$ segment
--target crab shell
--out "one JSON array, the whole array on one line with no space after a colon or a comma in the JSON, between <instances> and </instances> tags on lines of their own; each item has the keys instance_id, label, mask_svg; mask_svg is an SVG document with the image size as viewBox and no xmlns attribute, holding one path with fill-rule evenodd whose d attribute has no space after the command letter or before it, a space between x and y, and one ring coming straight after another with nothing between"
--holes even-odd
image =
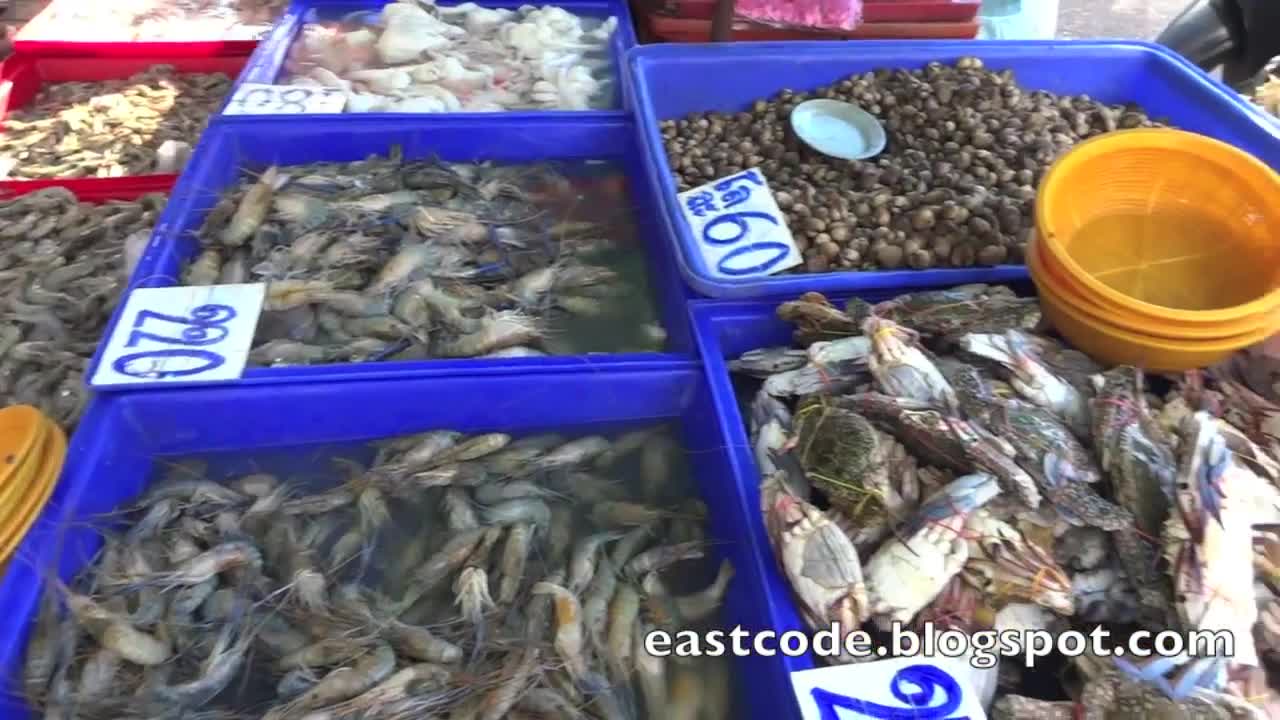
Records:
<instances>
[{"instance_id":1,"label":"crab shell","mask_svg":"<svg viewBox=\"0 0 1280 720\"><path fill-rule=\"evenodd\" d=\"M923 631L926 624L932 624L936 630L956 629L968 634L981 630L987 630L993 627L996 614L995 609L986 604L980 592L958 575L953 577L933 601L916 616L915 623L917 631Z\"/></svg>"},{"instance_id":2,"label":"crab shell","mask_svg":"<svg viewBox=\"0 0 1280 720\"><path fill-rule=\"evenodd\" d=\"M968 521L970 559L964 569L963 576L976 587L996 596L1035 603L1062 615L1069 615L1075 612L1071 580L1049 552L1024 537L1017 529L986 512L980 511L973 514Z\"/></svg>"},{"instance_id":3,"label":"crab shell","mask_svg":"<svg viewBox=\"0 0 1280 720\"><path fill-rule=\"evenodd\" d=\"M866 567L873 618L881 629L888 631L894 622L907 624L921 610L932 602L956 574L960 572L969 556L968 546L958 529L945 522L928 525L906 541L895 537L884 544L872 557Z\"/></svg>"},{"instance_id":4,"label":"crab shell","mask_svg":"<svg viewBox=\"0 0 1280 720\"><path fill-rule=\"evenodd\" d=\"M813 505L784 494L775 501L770 524L782 528L776 548L782 568L802 606L803 613L816 630L836 622L847 628L856 628L865 621L868 604L868 594L856 548L842 530Z\"/></svg>"},{"instance_id":5,"label":"crab shell","mask_svg":"<svg viewBox=\"0 0 1280 720\"><path fill-rule=\"evenodd\" d=\"M1254 586L1254 559L1252 551L1252 528L1227 506L1223 506L1223 526L1214 521L1206 526L1202 542L1194 543L1178 516L1171 517L1165 527L1165 556L1170 565L1178 614L1188 629L1205 630L1225 630L1233 633L1235 640L1233 664L1254 667L1259 664L1252 631L1259 617Z\"/></svg>"}]
</instances>

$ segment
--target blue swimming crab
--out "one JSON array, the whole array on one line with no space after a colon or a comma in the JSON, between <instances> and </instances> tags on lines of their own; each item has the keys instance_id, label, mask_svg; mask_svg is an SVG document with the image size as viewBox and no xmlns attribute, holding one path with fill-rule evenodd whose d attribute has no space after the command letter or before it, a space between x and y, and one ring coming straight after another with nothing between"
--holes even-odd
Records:
<instances>
[{"instance_id":1,"label":"blue swimming crab","mask_svg":"<svg viewBox=\"0 0 1280 720\"><path fill-rule=\"evenodd\" d=\"M1040 323L1041 317L1038 302L1033 298L1019 298L1008 287L974 284L943 290L932 290L905 294L873 305L859 300L850 301L845 312L859 322L873 316L908 326L930 338L941 338L966 332L1001 332L1007 329L1033 329Z\"/></svg>"},{"instance_id":2,"label":"blue swimming crab","mask_svg":"<svg viewBox=\"0 0 1280 720\"><path fill-rule=\"evenodd\" d=\"M977 510L969 518L965 528L969 546L969 559L964 568L962 575L968 582L984 592L994 607L999 608L1008 603L1031 602L1064 616L1074 613L1072 582L1050 552L1025 537L1020 531L983 510Z\"/></svg>"},{"instance_id":3,"label":"blue swimming crab","mask_svg":"<svg viewBox=\"0 0 1280 720\"><path fill-rule=\"evenodd\" d=\"M1130 366L1119 366L1094 377L1095 396L1091 403L1095 448L1103 470L1111 480L1117 501L1134 515L1134 527L1118 530L1113 538L1121 562L1142 603L1148 624L1158 626L1166 625L1171 603L1157 568L1159 553L1157 542L1175 500L1176 460L1172 449L1151 414L1145 398L1142 371Z\"/></svg>"},{"instance_id":4,"label":"blue swimming crab","mask_svg":"<svg viewBox=\"0 0 1280 720\"><path fill-rule=\"evenodd\" d=\"M1255 580L1251 510L1234 491L1239 487L1240 469L1233 460L1217 423L1208 413L1198 412L1183 420L1176 487L1177 512L1164 524L1165 557L1171 568L1177 613L1185 630L1228 631L1234 636L1234 656L1226 657L1213 655L1160 657L1138 663L1117 659L1117 663L1131 675L1154 684L1171 697L1177 700L1198 689L1221 690L1226 684L1228 669L1258 667L1259 661L1252 633L1258 617L1254 585Z\"/></svg>"},{"instance_id":5,"label":"blue swimming crab","mask_svg":"<svg viewBox=\"0 0 1280 720\"><path fill-rule=\"evenodd\" d=\"M776 310L777 317L796 326L792 336L797 344L805 347L817 341L836 339L848 336L859 335L861 331L860 324L830 303L821 293L809 292L792 301L784 302Z\"/></svg>"},{"instance_id":6,"label":"blue swimming crab","mask_svg":"<svg viewBox=\"0 0 1280 720\"><path fill-rule=\"evenodd\" d=\"M872 548L890 532L893 523L900 520L920 503L920 490L915 459L904 447L859 414L815 397L802 402L795 415L795 446L793 451L813 486L824 492L832 508L833 520L848 530L856 546L861 550Z\"/></svg>"},{"instance_id":7,"label":"blue swimming crab","mask_svg":"<svg viewBox=\"0 0 1280 720\"><path fill-rule=\"evenodd\" d=\"M970 515L1000 492L996 479L984 472L958 478L926 500L898 530L896 536L886 541L872 556L865 568L871 615L879 627L888 631L894 622L908 623L941 592L946 585L964 566L970 554L963 530Z\"/></svg>"},{"instance_id":8,"label":"blue swimming crab","mask_svg":"<svg viewBox=\"0 0 1280 720\"><path fill-rule=\"evenodd\" d=\"M848 537L821 510L801 499L776 490L763 494L766 505L766 523L776 556L799 602L802 615L814 630L829 629L831 623L836 622L849 631L860 626L867 618L870 607L867 588L856 549Z\"/></svg>"},{"instance_id":9,"label":"blue swimming crab","mask_svg":"<svg viewBox=\"0 0 1280 720\"><path fill-rule=\"evenodd\" d=\"M963 473L979 470L995 475L1003 488L1030 509L1040 506L1040 494L1035 482L1014 460L1017 451L1005 440L994 435L979 425L943 412L926 403L874 393L862 393L836 399L837 404L851 408L886 430L926 463Z\"/></svg>"},{"instance_id":10,"label":"blue swimming crab","mask_svg":"<svg viewBox=\"0 0 1280 720\"><path fill-rule=\"evenodd\" d=\"M1232 720L1239 719L1262 720L1268 717L1264 711L1241 697L1223 692L1201 690L1177 700L1170 698L1154 686L1121 672L1110 657L1100 656L1091 650L1071 661L1081 677L1082 686L1076 701L1048 701L1017 695L1006 695L997 699L991 709L990 720L1133 720L1137 719L1182 720Z\"/></svg>"},{"instance_id":11,"label":"blue swimming crab","mask_svg":"<svg viewBox=\"0 0 1280 720\"><path fill-rule=\"evenodd\" d=\"M1112 531L1132 528L1133 521L1129 512L1102 498L1090 485L1101 480L1101 474L1091 455L1067 426L1051 411L1021 400L996 398L971 372L953 371L953 375L964 375L969 378L960 394L967 413L988 430L1008 442L1016 462L1037 484L1039 489L1062 519L1074 525L1089 525Z\"/></svg>"},{"instance_id":12,"label":"blue swimming crab","mask_svg":"<svg viewBox=\"0 0 1280 720\"><path fill-rule=\"evenodd\" d=\"M960 337L957 343L964 354L996 363L1005 370L1010 384L1027 401L1057 415L1084 443L1091 440L1088 397L1092 390L1089 372L1101 372L1101 368L1086 356L1062 348L1046 338L1019 331L1009 331L1001 335L973 333Z\"/></svg>"},{"instance_id":13,"label":"blue swimming crab","mask_svg":"<svg viewBox=\"0 0 1280 720\"><path fill-rule=\"evenodd\" d=\"M871 316L863 325L863 333L871 339L872 351L868 357L869 368L878 389L889 395L929 403L955 412L958 408L955 392L934 363L934 359L918 345L919 334L894 322Z\"/></svg>"}]
</instances>

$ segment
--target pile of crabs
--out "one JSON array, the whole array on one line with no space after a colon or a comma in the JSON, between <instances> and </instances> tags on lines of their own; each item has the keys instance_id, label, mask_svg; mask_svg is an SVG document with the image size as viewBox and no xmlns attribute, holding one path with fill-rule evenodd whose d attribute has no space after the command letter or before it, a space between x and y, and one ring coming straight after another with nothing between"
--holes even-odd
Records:
<instances>
[{"instance_id":1,"label":"pile of crabs","mask_svg":"<svg viewBox=\"0 0 1280 720\"><path fill-rule=\"evenodd\" d=\"M976 285L907 294L875 305L855 299L840 308L816 292L782 304L776 314L794 326L794 345L751 350L729 364L734 374L759 390L746 398L752 444L759 468L765 525L802 617L815 630L862 627L881 633L898 623L975 632L988 629L1111 630L1118 643L1134 630L1225 631L1233 634L1231 653L1193 647L1174 657L1123 658L1092 653L1072 659L1048 691L1030 688L1022 659L1004 658L991 716L1009 718L1139 717L1266 717L1273 694L1264 663L1280 646L1280 519L1280 400L1243 355L1216 367L1166 378L1129 366L1106 367L1044 332L1038 302L1003 287Z\"/></svg>"}]
</instances>

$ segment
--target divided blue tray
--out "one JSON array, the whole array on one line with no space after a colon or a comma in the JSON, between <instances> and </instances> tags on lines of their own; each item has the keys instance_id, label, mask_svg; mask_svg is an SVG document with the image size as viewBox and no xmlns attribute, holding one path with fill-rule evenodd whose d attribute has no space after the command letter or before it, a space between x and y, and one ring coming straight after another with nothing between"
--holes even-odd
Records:
<instances>
[{"instance_id":1,"label":"divided blue tray","mask_svg":"<svg viewBox=\"0 0 1280 720\"><path fill-rule=\"evenodd\" d=\"M627 85L629 78L623 67L626 55L638 42L627 0L549 0L525 3L521 0L483 0L475 4L488 8L516 9L525 5L554 5L578 15L602 19L613 16L619 21L611 40L610 51L613 61L613 106L608 109L580 111L549 110L545 111L522 110L499 113L505 117L549 116L554 117L604 117L621 118L629 115L624 104L629 96ZM387 4L382 0L293 0L267 36L260 41L237 82L274 84L280 75L291 45L307 22L338 20L351 12L379 10ZM341 117L395 117L405 115L400 113L343 113L307 115L308 119L331 119ZM466 117L484 117L493 113L449 113L448 115ZM289 121L292 116L254 116L279 122ZM462 4L461 0L444 0L438 5L449 6Z\"/></svg>"},{"instance_id":2,"label":"divided blue tray","mask_svg":"<svg viewBox=\"0 0 1280 720\"><path fill-rule=\"evenodd\" d=\"M933 61L951 62L965 55L981 57L989 68L1013 70L1021 86L1060 93L1085 94L1110 103L1138 102L1154 117L1164 116L1180 128L1212 136L1249 151L1274 168L1280 169L1280 128L1261 111L1171 51L1153 44L1132 42L1006 41L870 41L853 43L833 42L750 43L646 46L632 51L628 58L629 87L648 155L647 172L661 199L666 232L677 242L679 267L692 288L702 295L720 298L780 297L810 290L823 292L947 285L1026 279L1027 271L1022 265L975 268L798 274L724 281L711 276L677 204L676 189L658 125L663 120L681 118L692 112L744 110L757 99L771 97L783 89L810 90L857 73L879 68L916 68Z\"/></svg>"},{"instance_id":3,"label":"divided blue tray","mask_svg":"<svg viewBox=\"0 0 1280 720\"><path fill-rule=\"evenodd\" d=\"M0 586L0 670L7 682L0 696L0 719L29 717L18 686L19 669L44 581L55 572L64 582L89 562L101 544L101 536L86 523L127 503L147 487L167 461L210 454L209 477L216 479L252 471L285 474L303 471L332 455L317 448L355 453L354 443L444 427L468 433L499 431L520 435L549 431L612 434L636 427L673 422L693 476L709 509L709 536L716 541L713 553L727 557L737 568L720 619L725 630L739 625L751 632L778 628L786 620L775 616L774 598L784 589L766 575L772 561L763 538L743 520L759 515L748 503L739 483L746 473L726 443L716 402L693 362L678 369L588 372L575 377L555 375L534 382L518 377L497 378L467 375L320 385L285 385L268 393L231 387L211 387L180 391L148 391L101 396L91 407L72 446L65 471L52 502L24 540ZM734 658L735 700L741 715L768 720L792 716L794 703L783 664L773 657Z\"/></svg>"},{"instance_id":4,"label":"divided blue tray","mask_svg":"<svg viewBox=\"0 0 1280 720\"><path fill-rule=\"evenodd\" d=\"M614 162L626 175L638 237L643 240L649 289L668 335L667 346L670 353L602 354L529 358L399 361L270 368L248 368L238 384L397 377L462 368L497 373L592 370L638 363L666 363L685 360L694 352L685 304L688 296L675 266L671 244L662 236L654 194L641 167L643 160L632 124L621 120L551 117L513 118L508 115L491 114L478 117L452 115L307 119L286 124L247 118L226 121L208 128L173 192L149 245L130 282L130 288L178 286L181 271L198 250L195 233L223 190L247 172L259 172L272 163L290 165L322 161L355 161L376 153L384 156L397 144L409 159L437 156L448 161L492 161L519 163L596 159ZM102 337L110 337L124 307L123 298ZM101 343L86 376L92 377L102 353ZM160 383L171 388L182 383Z\"/></svg>"}]
</instances>

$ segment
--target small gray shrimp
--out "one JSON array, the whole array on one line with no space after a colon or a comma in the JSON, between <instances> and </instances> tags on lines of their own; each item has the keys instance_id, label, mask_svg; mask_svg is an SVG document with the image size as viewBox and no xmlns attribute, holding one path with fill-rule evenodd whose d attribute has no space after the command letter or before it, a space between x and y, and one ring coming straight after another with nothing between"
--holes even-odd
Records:
<instances>
[{"instance_id":1,"label":"small gray shrimp","mask_svg":"<svg viewBox=\"0 0 1280 720\"><path fill-rule=\"evenodd\" d=\"M569 441L549 452L536 461L537 467L546 470L578 467L587 464L610 449L612 443L606 438L602 436L588 436Z\"/></svg>"},{"instance_id":2,"label":"small gray shrimp","mask_svg":"<svg viewBox=\"0 0 1280 720\"><path fill-rule=\"evenodd\" d=\"M257 571L261 570L263 561L260 551L250 543L245 541L231 541L216 546L168 571L153 576L149 581L168 586L196 585L215 577L225 571L237 568L247 567Z\"/></svg>"},{"instance_id":3,"label":"small gray shrimp","mask_svg":"<svg viewBox=\"0 0 1280 720\"><path fill-rule=\"evenodd\" d=\"M226 688L239 671L252 640L252 634L233 624L223 627L197 678L182 684L157 687L154 691L155 698L164 704L184 707L193 707L205 705Z\"/></svg>"},{"instance_id":4,"label":"small gray shrimp","mask_svg":"<svg viewBox=\"0 0 1280 720\"><path fill-rule=\"evenodd\" d=\"M397 622L391 622L385 631L387 639L399 654L420 661L449 664L461 661L463 652L458 646L435 635L424 627Z\"/></svg>"},{"instance_id":5,"label":"small gray shrimp","mask_svg":"<svg viewBox=\"0 0 1280 720\"><path fill-rule=\"evenodd\" d=\"M487 523L495 525L505 525L526 523L541 528L545 528L550 524L551 518L550 507L544 502L540 500L522 498L499 503L485 509L485 519Z\"/></svg>"},{"instance_id":6,"label":"small gray shrimp","mask_svg":"<svg viewBox=\"0 0 1280 720\"><path fill-rule=\"evenodd\" d=\"M515 599L524 580L524 574L532 543L535 526L527 523L517 523L510 526L500 562L501 574L499 585L498 602L503 605L510 605Z\"/></svg>"},{"instance_id":7,"label":"small gray shrimp","mask_svg":"<svg viewBox=\"0 0 1280 720\"><path fill-rule=\"evenodd\" d=\"M559 494L533 482L527 481L508 481L491 483L477 487L474 494L477 502L485 504L495 504L510 500L516 500L528 498L559 497Z\"/></svg>"},{"instance_id":8,"label":"small gray shrimp","mask_svg":"<svg viewBox=\"0 0 1280 720\"><path fill-rule=\"evenodd\" d=\"M248 505L251 499L230 488L215 482L203 480L179 480L164 483L153 488L142 495L136 503L137 507L148 507L162 500L173 498L187 504L196 505L206 504L231 506Z\"/></svg>"},{"instance_id":9,"label":"small gray shrimp","mask_svg":"<svg viewBox=\"0 0 1280 720\"><path fill-rule=\"evenodd\" d=\"M701 558L705 556L705 544L700 542L692 542L654 547L639 554L626 564L624 570L625 574L633 578L641 578L650 572L661 570L679 562Z\"/></svg>"},{"instance_id":10,"label":"small gray shrimp","mask_svg":"<svg viewBox=\"0 0 1280 720\"><path fill-rule=\"evenodd\" d=\"M533 646L510 653L500 672L498 685L486 694L481 704L478 720L499 720L505 717L524 694L538 667L540 655L539 650Z\"/></svg>"},{"instance_id":11,"label":"small gray shrimp","mask_svg":"<svg viewBox=\"0 0 1280 720\"><path fill-rule=\"evenodd\" d=\"M608 543L623 537L623 533L617 532L602 532L582 538L574 548L569 565L569 578L568 589L575 594L582 593L591 581L596 571L598 557L603 546Z\"/></svg>"},{"instance_id":12,"label":"small gray shrimp","mask_svg":"<svg viewBox=\"0 0 1280 720\"><path fill-rule=\"evenodd\" d=\"M446 521L451 531L456 531L472 529L479 526L479 520L475 508L465 490L455 487L449 487L445 491L441 501L445 514Z\"/></svg>"},{"instance_id":13,"label":"small gray shrimp","mask_svg":"<svg viewBox=\"0 0 1280 720\"><path fill-rule=\"evenodd\" d=\"M385 643L379 643L369 652L350 666L345 666L332 671L309 690L287 704L273 708L264 715L264 720L281 720L295 714L329 706L358 696L372 688L390 676L396 670L396 657L391 647Z\"/></svg>"}]
</instances>

